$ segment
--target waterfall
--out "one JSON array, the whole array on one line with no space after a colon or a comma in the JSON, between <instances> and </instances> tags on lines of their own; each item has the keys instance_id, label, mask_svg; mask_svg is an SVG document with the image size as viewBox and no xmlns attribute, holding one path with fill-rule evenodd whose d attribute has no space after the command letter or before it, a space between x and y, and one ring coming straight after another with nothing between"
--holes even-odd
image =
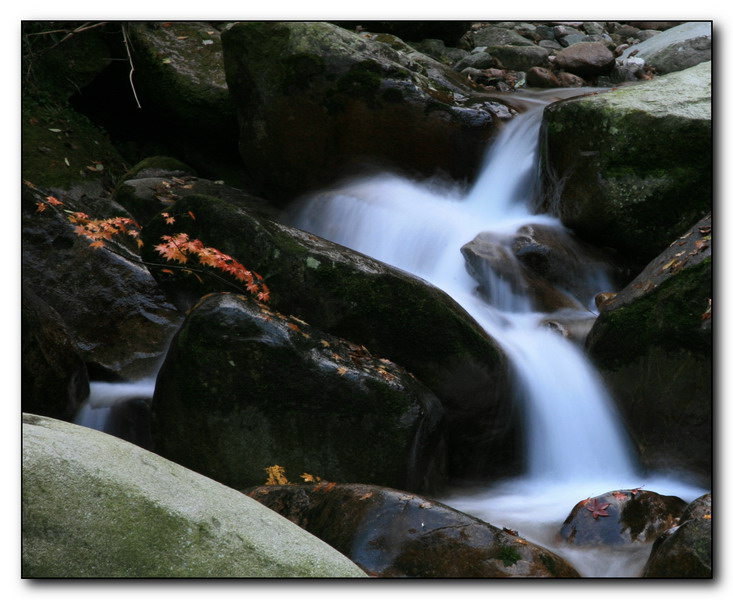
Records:
<instances>
[{"instance_id":1,"label":"waterfall","mask_svg":"<svg viewBox=\"0 0 733 600\"><path fill-rule=\"evenodd\" d=\"M654 484L638 470L628 437L600 380L578 345L541 325L548 315L538 310L524 291L513 288L500 273L488 273L483 295L476 292L477 282L468 272L461 247L486 232L511 254L508 242L521 226L531 224L566 231L556 218L532 213L533 195L536 191L538 138L544 107L554 100L590 91L575 89L528 96L526 111L508 123L489 149L480 175L468 193L457 184L432 181L415 181L387 173L345 181L329 190L312 194L296 203L286 218L291 225L353 249L422 278L450 294L503 347L513 366L518 400L523 403L526 415L526 474L486 489L458 492L443 501L496 525L519 529L527 538L553 549L573 562L583 576L637 575L645 559L628 553L612 562L616 566L609 569L607 560L578 561L573 549L555 549L554 533L577 501L616 489L634 488L644 484L655 492L675 494L690 501L705 491L674 481L655 479ZM591 267L581 275L595 292L611 291L611 282ZM575 298L585 312L595 310L588 298Z\"/></svg>"},{"instance_id":2,"label":"waterfall","mask_svg":"<svg viewBox=\"0 0 733 600\"><path fill-rule=\"evenodd\" d=\"M148 425L150 402L154 393L156 376L153 376L130 382L91 382L89 395L75 416L74 423L116 436L146 448L152 447Z\"/></svg>"}]
</instances>

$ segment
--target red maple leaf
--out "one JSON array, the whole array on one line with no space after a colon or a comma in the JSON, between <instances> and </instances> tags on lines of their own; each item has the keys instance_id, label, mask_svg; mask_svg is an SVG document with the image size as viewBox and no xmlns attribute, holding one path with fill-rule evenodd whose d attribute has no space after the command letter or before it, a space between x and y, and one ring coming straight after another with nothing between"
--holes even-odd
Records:
<instances>
[{"instance_id":1,"label":"red maple leaf","mask_svg":"<svg viewBox=\"0 0 733 600\"><path fill-rule=\"evenodd\" d=\"M604 510L610 506L609 502L603 503L599 502L597 498L592 498L585 507L585 508L592 513L593 518L597 520L599 516L606 517L610 515Z\"/></svg>"}]
</instances>

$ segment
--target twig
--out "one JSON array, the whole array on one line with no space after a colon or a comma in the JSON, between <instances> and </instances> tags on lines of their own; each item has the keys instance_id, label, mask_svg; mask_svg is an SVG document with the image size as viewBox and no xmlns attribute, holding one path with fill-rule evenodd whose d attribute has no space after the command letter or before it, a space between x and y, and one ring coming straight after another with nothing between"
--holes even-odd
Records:
<instances>
[{"instance_id":1,"label":"twig","mask_svg":"<svg viewBox=\"0 0 733 600\"><path fill-rule=\"evenodd\" d=\"M137 104L138 108L142 108L140 103L134 86L133 79L134 66L129 46L129 40L126 29L126 26L123 25L122 28L123 39L126 50L127 51L128 59L131 69L129 75L130 84Z\"/></svg>"}]
</instances>

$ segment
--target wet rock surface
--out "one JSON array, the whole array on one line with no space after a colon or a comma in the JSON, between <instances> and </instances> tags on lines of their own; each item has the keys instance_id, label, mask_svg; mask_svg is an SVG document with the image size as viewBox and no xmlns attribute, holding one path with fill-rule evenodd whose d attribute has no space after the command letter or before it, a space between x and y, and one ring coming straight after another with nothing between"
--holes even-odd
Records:
<instances>
[{"instance_id":1,"label":"wet rock surface","mask_svg":"<svg viewBox=\"0 0 733 600\"><path fill-rule=\"evenodd\" d=\"M376 577L461 578L549 577L566 578L578 577L577 572L561 557L524 539L515 532L498 528L428 498L393 489L367 485L322 482L312 485L262 486L244 491L247 495L282 515L345 554L369 574Z\"/></svg>"},{"instance_id":2,"label":"wet rock surface","mask_svg":"<svg viewBox=\"0 0 733 600\"><path fill-rule=\"evenodd\" d=\"M648 468L667 469L673 464L695 475L705 485L709 484L711 467L712 393L712 220L707 216L674 241L631 282L617 294L602 304L599 316L587 338L587 349L615 397L622 415L639 450L640 459Z\"/></svg>"},{"instance_id":3,"label":"wet rock surface","mask_svg":"<svg viewBox=\"0 0 733 600\"><path fill-rule=\"evenodd\" d=\"M668 530L656 540L650 557L646 565L643 576L647 578L712 578L712 494L706 494L690 504L679 520L679 525Z\"/></svg>"},{"instance_id":4,"label":"wet rock surface","mask_svg":"<svg viewBox=\"0 0 733 600\"><path fill-rule=\"evenodd\" d=\"M586 499L575 506L565 521L560 531L560 536L565 542L579 546L616 546L653 541L677 522L687 505L684 501L677 497L661 495L636 488L635 490L619 490Z\"/></svg>"},{"instance_id":5,"label":"wet rock surface","mask_svg":"<svg viewBox=\"0 0 733 600\"><path fill-rule=\"evenodd\" d=\"M155 450L168 458L231 487L251 486L263 481L266 468L278 464L298 472L314 472L332 480L359 481L416 490L438 487L445 475L444 446L441 425L443 410L438 399L413 377L392 362L373 356L367 349L319 331L300 320L277 313L260 304L236 294L212 294L193 307L173 341L157 379L152 408Z\"/></svg>"}]
</instances>

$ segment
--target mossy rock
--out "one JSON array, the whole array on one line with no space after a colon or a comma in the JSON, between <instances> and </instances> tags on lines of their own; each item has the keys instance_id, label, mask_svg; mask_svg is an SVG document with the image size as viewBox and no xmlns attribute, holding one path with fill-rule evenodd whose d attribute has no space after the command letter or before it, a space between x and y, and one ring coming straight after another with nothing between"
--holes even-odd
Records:
<instances>
[{"instance_id":1,"label":"mossy rock","mask_svg":"<svg viewBox=\"0 0 733 600\"><path fill-rule=\"evenodd\" d=\"M648 82L554 103L546 109L542 130L542 169L546 194L544 208L557 214L565 224L587 240L613 248L642 265L656 256L668 245L712 208L711 69L709 62L684 71L667 75Z\"/></svg>"},{"instance_id":2,"label":"mossy rock","mask_svg":"<svg viewBox=\"0 0 733 600\"><path fill-rule=\"evenodd\" d=\"M77 188L96 189L98 193L114 186L114 182L128 169L124 160L105 134L86 118L62 103L42 103L24 98L21 109L22 122L21 135L21 177L35 185L60 191L71 191Z\"/></svg>"},{"instance_id":3,"label":"mossy rock","mask_svg":"<svg viewBox=\"0 0 733 600\"><path fill-rule=\"evenodd\" d=\"M341 177L362 169L384 168L403 169L425 176L443 171L460 180L475 175L488 140L496 133L496 123L490 111L458 103L479 95L472 82L391 35L359 35L328 23L237 23L222 33L226 77L240 120L240 154L253 179L267 198L281 206L303 193L326 186ZM444 110L432 110L439 103Z\"/></svg>"},{"instance_id":4,"label":"mossy rock","mask_svg":"<svg viewBox=\"0 0 733 600\"><path fill-rule=\"evenodd\" d=\"M229 130L236 122L234 107L230 101L224 73L221 39L219 30L213 25L202 22L175 21L166 23L155 22L131 23L129 29L134 51L133 58L136 62L136 85L141 103L153 104L188 128L198 131L202 129L213 135Z\"/></svg>"},{"instance_id":5,"label":"mossy rock","mask_svg":"<svg viewBox=\"0 0 733 600\"><path fill-rule=\"evenodd\" d=\"M696 475L702 484L708 484L711 476L712 446L712 324L711 307L712 289L711 224L707 216L674 243L613 299L604 305L587 339L588 352L612 391L629 430L637 444L642 462L649 468L667 469L675 465Z\"/></svg>"},{"instance_id":6,"label":"mossy rock","mask_svg":"<svg viewBox=\"0 0 733 600\"><path fill-rule=\"evenodd\" d=\"M207 295L190 311L170 347L158 377L152 406L154 443L157 451L167 458L237 489L266 482L266 468L280 464L293 474L312 473L331 481L360 481L414 490L436 488L443 479L442 408L436 397L404 369L370 354L365 348L324 333L295 318L276 313L243 296L234 294Z\"/></svg>"},{"instance_id":7,"label":"mossy rock","mask_svg":"<svg viewBox=\"0 0 733 600\"><path fill-rule=\"evenodd\" d=\"M148 451L98 431L31 414L23 414L22 578L205 578L364 577L364 573L348 559L313 536L246 496Z\"/></svg>"},{"instance_id":8,"label":"mossy rock","mask_svg":"<svg viewBox=\"0 0 733 600\"><path fill-rule=\"evenodd\" d=\"M456 473L487 473L493 469L510 467L517 458L515 413L508 383L508 366L503 352L481 327L444 292L410 275L351 250L298 230L255 215L242 207L209 196L193 195L178 200L168 211L177 221L169 226L159 214L143 230L143 257L152 262L162 262L153 248L163 236L183 231L233 257L263 277L270 290L270 306L276 311L298 317L321 330L365 346L370 352L399 364L411 372L438 396L445 407L451 470ZM207 280L204 286L195 278L158 271L153 274L181 309L189 307L206 292L233 290L231 284ZM477 457L476 447L487 448Z\"/></svg>"}]
</instances>

